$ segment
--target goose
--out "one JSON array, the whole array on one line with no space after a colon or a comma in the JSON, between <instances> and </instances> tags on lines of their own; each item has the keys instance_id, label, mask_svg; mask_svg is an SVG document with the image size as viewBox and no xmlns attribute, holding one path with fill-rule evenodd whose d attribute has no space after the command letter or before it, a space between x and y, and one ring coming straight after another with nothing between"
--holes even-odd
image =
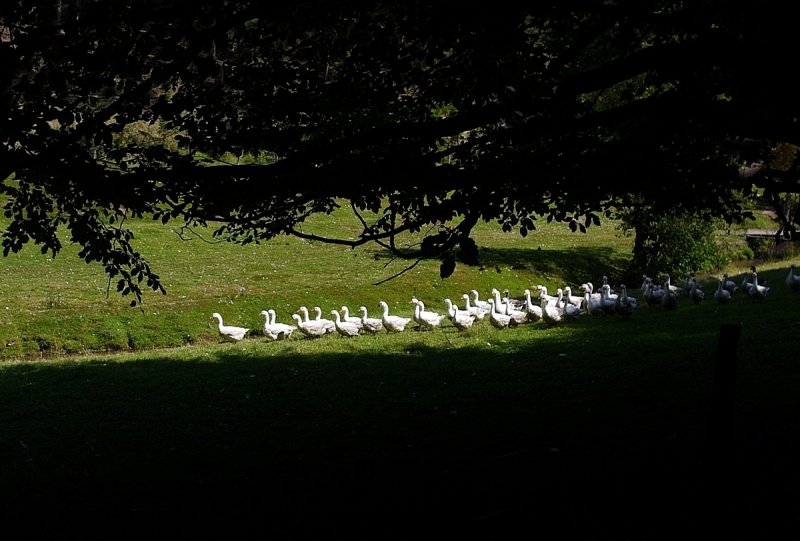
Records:
<instances>
[{"instance_id":1,"label":"goose","mask_svg":"<svg viewBox=\"0 0 800 541\"><path fill-rule=\"evenodd\" d=\"M748 295L750 294L750 290L752 286L752 282L748 281L748 274L746 271L743 275L742 281L740 285L740 289L743 293Z\"/></svg>"},{"instance_id":2,"label":"goose","mask_svg":"<svg viewBox=\"0 0 800 541\"><path fill-rule=\"evenodd\" d=\"M414 320L420 325L432 329L439 326L444 316L434 312L424 310L424 303L421 301L416 301L414 311Z\"/></svg>"},{"instance_id":3,"label":"goose","mask_svg":"<svg viewBox=\"0 0 800 541\"><path fill-rule=\"evenodd\" d=\"M602 299L602 293L594 293L594 287L592 282L586 282L580 285L580 289L584 292L588 292L592 300L600 302Z\"/></svg>"},{"instance_id":4,"label":"goose","mask_svg":"<svg viewBox=\"0 0 800 541\"><path fill-rule=\"evenodd\" d=\"M608 277L604 275L602 278L603 283L600 287L602 293L603 288L608 287L608 290L610 298L615 301L617 299L618 295L616 292L612 292L611 287L608 281Z\"/></svg>"},{"instance_id":5,"label":"goose","mask_svg":"<svg viewBox=\"0 0 800 541\"><path fill-rule=\"evenodd\" d=\"M643 294L647 288L648 282L649 284L651 280L646 274L642 274L642 284L640 288L640 290Z\"/></svg>"},{"instance_id":6,"label":"goose","mask_svg":"<svg viewBox=\"0 0 800 541\"><path fill-rule=\"evenodd\" d=\"M657 286L650 281L644 294L645 302L649 305L654 306L660 306L665 294L665 290L662 288Z\"/></svg>"},{"instance_id":7,"label":"goose","mask_svg":"<svg viewBox=\"0 0 800 541\"><path fill-rule=\"evenodd\" d=\"M218 323L218 330L220 335L226 338L238 341L242 340L249 331L250 329L241 327L224 325L222 317L219 313L213 312L212 317L216 319Z\"/></svg>"},{"instance_id":8,"label":"goose","mask_svg":"<svg viewBox=\"0 0 800 541\"><path fill-rule=\"evenodd\" d=\"M661 288L670 290L671 292L677 295L684 292L683 288L671 284L671 279L669 274L664 274L664 284Z\"/></svg>"},{"instance_id":9,"label":"goose","mask_svg":"<svg viewBox=\"0 0 800 541\"><path fill-rule=\"evenodd\" d=\"M392 333L398 333L403 331L407 325L412 319L388 314L388 304L383 301L379 301L379 306L383 309L382 320L383 325L387 332Z\"/></svg>"},{"instance_id":10,"label":"goose","mask_svg":"<svg viewBox=\"0 0 800 541\"><path fill-rule=\"evenodd\" d=\"M753 282L751 288L750 286L749 294L753 301L759 301L765 297L769 293L770 288L759 284L757 274L755 271L752 274Z\"/></svg>"},{"instance_id":11,"label":"goose","mask_svg":"<svg viewBox=\"0 0 800 541\"><path fill-rule=\"evenodd\" d=\"M381 319L375 318L369 318L367 314L367 308L364 306L360 306L360 310L362 314L361 320L363 329L370 333L377 333L384 329L383 323Z\"/></svg>"},{"instance_id":12,"label":"goose","mask_svg":"<svg viewBox=\"0 0 800 541\"><path fill-rule=\"evenodd\" d=\"M485 316L486 312L487 311L477 306L472 306L470 303L470 298L469 294L464 293L462 297L465 301L465 310L475 317L476 320L482 320Z\"/></svg>"},{"instance_id":13,"label":"goose","mask_svg":"<svg viewBox=\"0 0 800 541\"><path fill-rule=\"evenodd\" d=\"M572 295L571 287L567 285L563 287L564 298L566 302L579 308L581 308L584 301L584 296L578 296Z\"/></svg>"},{"instance_id":14,"label":"goose","mask_svg":"<svg viewBox=\"0 0 800 541\"><path fill-rule=\"evenodd\" d=\"M450 311L454 310L460 315L466 317L473 317L473 315L470 311L466 310L461 310L448 298L444 298L444 302L446 306L446 313L449 319Z\"/></svg>"},{"instance_id":15,"label":"goose","mask_svg":"<svg viewBox=\"0 0 800 541\"><path fill-rule=\"evenodd\" d=\"M317 320L305 320L298 314L296 313L291 316L295 320L297 329L306 336L310 338L317 338L323 336L328 332L325 324Z\"/></svg>"},{"instance_id":16,"label":"goose","mask_svg":"<svg viewBox=\"0 0 800 541\"><path fill-rule=\"evenodd\" d=\"M491 291L492 295L492 299L494 304L494 309L499 313L504 313L505 309L506 303L501 299L499 290L493 288Z\"/></svg>"},{"instance_id":17,"label":"goose","mask_svg":"<svg viewBox=\"0 0 800 541\"><path fill-rule=\"evenodd\" d=\"M261 310L261 315L265 317L265 321L263 329L264 335L272 341L288 339L296 328L295 326L275 322L276 316L275 310L271 309L269 310Z\"/></svg>"},{"instance_id":18,"label":"goose","mask_svg":"<svg viewBox=\"0 0 800 541\"><path fill-rule=\"evenodd\" d=\"M610 292L610 287L608 284L604 284L601 288L601 299L600 304L601 308L605 313L609 315L613 315L616 310L615 305L619 295L614 295L613 298Z\"/></svg>"},{"instance_id":19,"label":"goose","mask_svg":"<svg viewBox=\"0 0 800 541\"><path fill-rule=\"evenodd\" d=\"M549 325L555 325L560 323L564 317L561 309L557 302L554 304L550 304L547 299L543 298L540 302L540 306L542 310L542 320Z\"/></svg>"},{"instance_id":20,"label":"goose","mask_svg":"<svg viewBox=\"0 0 800 541\"><path fill-rule=\"evenodd\" d=\"M567 320L573 321L577 319L581 313L581 309L574 305L569 303L563 293L563 290L559 288L558 291L559 295L559 299L558 304L560 305L560 309L562 313L562 319Z\"/></svg>"},{"instance_id":21,"label":"goose","mask_svg":"<svg viewBox=\"0 0 800 541\"><path fill-rule=\"evenodd\" d=\"M504 289L504 293L503 300L507 305L510 304L512 309L521 310L524 308L524 301L510 298L510 293L509 289Z\"/></svg>"},{"instance_id":22,"label":"goose","mask_svg":"<svg viewBox=\"0 0 800 541\"><path fill-rule=\"evenodd\" d=\"M489 303L487 301L479 300L479 296L478 291L473 289L469 292L473 295L473 305L481 310L485 313L489 313L490 309Z\"/></svg>"},{"instance_id":23,"label":"goose","mask_svg":"<svg viewBox=\"0 0 800 541\"><path fill-rule=\"evenodd\" d=\"M494 299L490 299L486 302L488 302L490 306L489 316L491 325L498 329L503 329L507 328L512 325L513 325L511 317L497 311L497 308L494 303Z\"/></svg>"},{"instance_id":24,"label":"goose","mask_svg":"<svg viewBox=\"0 0 800 541\"><path fill-rule=\"evenodd\" d=\"M339 311L334 309L330 312L334 317L334 323L336 331L343 337L350 337L359 336L360 325L349 321L342 321Z\"/></svg>"},{"instance_id":25,"label":"goose","mask_svg":"<svg viewBox=\"0 0 800 541\"><path fill-rule=\"evenodd\" d=\"M749 296L753 286L756 281L755 277L756 273L756 269L755 266L751 266L750 269L749 276L752 280L748 281L748 273L744 273L741 288L742 291ZM762 280L760 284L762 286L767 286L767 280Z\"/></svg>"},{"instance_id":26,"label":"goose","mask_svg":"<svg viewBox=\"0 0 800 541\"><path fill-rule=\"evenodd\" d=\"M440 323L445 316L441 315L434 311L429 311L425 309L425 306L423 301L416 299L416 297L412 297L410 303L416 305L414 306L420 305L419 318L416 315L411 317L419 324L424 326L424 323L417 320L420 319L431 321L438 319Z\"/></svg>"},{"instance_id":27,"label":"goose","mask_svg":"<svg viewBox=\"0 0 800 541\"><path fill-rule=\"evenodd\" d=\"M688 292L689 296L691 294L693 286L699 290L703 290L703 285L696 281L696 277L689 275L687 277L683 287L684 291Z\"/></svg>"},{"instance_id":28,"label":"goose","mask_svg":"<svg viewBox=\"0 0 800 541\"><path fill-rule=\"evenodd\" d=\"M631 316L638 306L634 298L628 296L626 287L624 284L620 284L620 292L615 303L615 312L625 319Z\"/></svg>"},{"instance_id":29,"label":"goose","mask_svg":"<svg viewBox=\"0 0 800 541\"><path fill-rule=\"evenodd\" d=\"M343 321L349 322L358 325L360 330L362 324L361 318L354 316L350 316L348 307L343 305L341 308L341 317Z\"/></svg>"},{"instance_id":30,"label":"goose","mask_svg":"<svg viewBox=\"0 0 800 541\"><path fill-rule=\"evenodd\" d=\"M316 315L315 320L323 323L325 327L327 333L332 333L336 331L335 325L333 321L328 319L322 318L322 311L319 306L315 306L314 308Z\"/></svg>"},{"instance_id":31,"label":"goose","mask_svg":"<svg viewBox=\"0 0 800 541\"><path fill-rule=\"evenodd\" d=\"M304 306L301 305L298 310L299 313L302 313L302 319L305 323L309 321L309 314L308 309Z\"/></svg>"},{"instance_id":32,"label":"goose","mask_svg":"<svg viewBox=\"0 0 800 541\"><path fill-rule=\"evenodd\" d=\"M505 303L505 315L511 317L512 321L517 325L524 323L528 320L528 315L527 310L521 310L514 307L509 303Z\"/></svg>"},{"instance_id":33,"label":"goose","mask_svg":"<svg viewBox=\"0 0 800 541\"><path fill-rule=\"evenodd\" d=\"M274 309L269 309L268 312L271 317L271 324L274 330L275 328L279 332L283 332L285 338L290 337L292 332L297 329L296 327L288 324L280 323L276 322L276 313Z\"/></svg>"},{"instance_id":34,"label":"goose","mask_svg":"<svg viewBox=\"0 0 800 541\"><path fill-rule=\"evenodd\" d=\"M546 286L542 285L538 285L534 287L539 291L539 296L540 302L542 299L546 300L548 304L555 305L557 300L557 296L553 296L549 295Z\"/></svg>"},{"instance_id":35,"label":"goose","mask_svg":"<svg viewBox=\"0 0 800 541\"><path fill-rule=\"evenodd\" d=\"M722 288L728 291L732 295L739 288L733 280L728 279L728 272L722 275Z\"/></svg>"},{"instance_id":36,"label":"goose","mask_svg":"<svg viewBox=\"0 0 800 541\"><path fill-rule=\"evenodd\" d=\"M593 299L588 291L585 291L584 296L584 301L582 307L587 315L602 315L606 313L603 307L603 300Z\"/></svg>"},{"instance_id":37,"label":"goose","mask_svg":"<svg viewBox=\"0 0 800 541\"><path fill-rule=\"evenodd\" d=\"M800 274L796 274L796 264L791 264L790 270L785 282L791 290L796 292L800 291Z\"/></svg>"},{"instance_id":38,"label":"goose","mask_svg":"<svg viewBox=\"0 0 800 541\"><path fill-rule=\"evenodd\" d=\"M731 292L725 288L725 277L719 279L719 284L717 289L714 294L714 298L720 303L725 304L731 301Z\"/></svg>"},{"instance_id":39,"label":"goose","mask_svg":"<svg viewBox=\"0 0 800 541\"><path fill-rule=\"evenodd\" d=\"M541 306L533 304L531 297L531 293L529 289L525 289L524 292L525 299L527 316L530 321L537 321L541 320L542 316L542 310Z\"/></svg>"},{"instance_id":40,"label":"goose","mask_svg":"<svg viewBox=\"0 0 800 541\"><path fill-rule=\"evenodd\" d=\"M723 281L722 285L723 289L727 290L731 295L738 289L734 281L727 279L729 278L726 272L723 276Z\"/></svg>"},{"instance_id":41,"label":"goose","mask_svg":"<svg viewBox=\"0 0 800 541\"><path fill-rule=\"evenodd\" d=\"M678 288L670 284L670 279L669 275L665 275L665 281L663 287L662 285L663 294L661 298L661 306L667 310L672 310L678 307Z\"/></svg>"},{"instance_id":42,"label":"goose","mask_svg":"<svg viewBox=\"0 0 800 541\"><path fill-rule=\"evenodd\" d=\"M468 312L458 310L456 306L451 303L453 302L446 302L448 308L447 315L452 324L459 330L465 330L470 328L474 323L476 318ZM445 300L449 301L449 299Z\"/></svg>"},{"instance_id":43,"label":"goose","mask_svg":"<svg viewBox=\"0 0 800 541\"><path fill-rule=\"evenodd\" d=\"M704 292L700 288L696 278L692 278L691 288L689 290L689 295L695 304L702 302L704 298Z\"/></svg>"}]
</instances>

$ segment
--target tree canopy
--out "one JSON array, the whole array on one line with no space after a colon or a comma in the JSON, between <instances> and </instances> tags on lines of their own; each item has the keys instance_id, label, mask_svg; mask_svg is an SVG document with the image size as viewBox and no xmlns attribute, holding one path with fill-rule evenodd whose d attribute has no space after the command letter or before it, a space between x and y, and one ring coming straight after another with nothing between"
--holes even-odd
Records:
<instances>
[{"instance_id":1,"label":"tree canopy","mask_svg":"<svg viewBox=\"0 0 800 541\"><path fill-rule=\"evenodd\" d=\"M140 299L140 282L161 290L159 278L132 244L125 217L149 215L192 225L216 223L218 236L242 243L287 234L354 246L374 241L396 251L396 235L427 230L422 253L443 258L442 275L451 272L456 250L467 263L478 257L470 232L478 220L495 221L526 236L538 219L557 220L583 231L617 207L646 204L655 209L697 210L729 219L738 216L754 182L773 192L798 191L796 151L800 105L793 84L794 17L777 1L750 2L641 0L494 3L477 9L447 3L372 1L271 2L218 0L16 0L0 6L0 64L4 78L0 132L0 177L10 224L3 234L4 255L32 241L55 255L61 247L56 230L66 226L86 261L100 261L122 290ZM364 223L360 237L320 239L302 232L300 224L312 214L331 212L345 199Z\"/></svg>"}]
</instances>

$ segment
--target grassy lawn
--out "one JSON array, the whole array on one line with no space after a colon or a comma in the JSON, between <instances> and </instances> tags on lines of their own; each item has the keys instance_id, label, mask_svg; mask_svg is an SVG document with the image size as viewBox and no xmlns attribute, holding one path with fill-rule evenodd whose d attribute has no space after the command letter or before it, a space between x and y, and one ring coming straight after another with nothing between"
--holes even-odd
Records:
<instances>
[{"instance_id":1,"label":"grassy lawn","mask_svg":"<svg viewBox=\"0 0 800 541\"><path fill-rule=\"evenodd\" d=\"M751 303L743 294L724 307L709 299L696 306L684 299L675 312L642 306L629 321L600 316L553 328L537 323L499 332L484 322L461 334L451 327L425 332L270 343L257 336L236 344L220 344L207 316L218 310L230 323L260 326L259 310L274 306L283 322L301 304L324 307L367 305L377 315L377 300L388 300L393 313L409 314L412 293L437 310L446 296L456 299L468 289L509 288L513 293L538 282L552 288L613 275L624 267L631 240L609 226L582 235L549 226L523 240L483 226L476 235L485 268L459 266L452 278L440 281L435 262L424 262L398 279L379 286L369 285L403 269L376 250L349 250L286 239L245 247L181 241L156 224L138 223L137 237L168 288L168 296L147 295L143 313L113 295L106 301L100 271L65 254L49 262L32 250L3 260L1 331L8 358L0 363L0 508L7 524L25 524L27 533L56 530L71 537L100 526L107 535L162 523L180 533L238 532L320 536L341 533L370 538L460 535L506 538L519 531L588 538L647 539L724 531L750 538L798 530L800 363L800 297L783 287L787 263L764 264L760 273L774 288L763 302ZM708 439L718 331L723 322L741 324L731 443L720 451ZM113 349L175 347L130 353L48 358L49 353L94 347ZM313 225L320 232L349 225L345 211Z\"/></svg>"},{"instance_id":2,"label":"grassy lawn","mask_svg":"<svg viewBox=\"0 0 800 541\"><path fill-rule=\"evenodd\" d=\"M613 276L624 268L633 241L614 227L590 228L589 234L572 233L563 225L546 225L526 238L502 232L495 226L480 223L475 236L481 252L483 267L460 265L448 280L438 278L438 260L424 261L398 278L377 286L373 285L403 270L415 260L392 259L379 247L347 248L282 237L260 245L209 244L198 239L182 241L172 228L153 221L133 221L136 246L147 256L169 292L166 296L147 292L142 311L128 307L128 300L113 291L106 299L107 281L100 267L86 264L76 257L77 248L65 242L65 250L54 259L41 255L34 245L0 261L0 358L37 357L89 351L120 351L218 341L211 314L219 311L227 323L258 329L264 324L260 310L274 308L280 321L292 323L290 317L301 305L322 307L326 313L345 304L354 312L363 303L373 316L378 314L378 300L388 301L392 313L411 315L410 297L414 294L432 308L443 310L445 296L461 303L461 294L476 288L484 298L493 287L509 289L518 297L526 287L540 283L553 289L566 283L579 284L587 280L600 280L603 272ZM329 217L317 218L304 228L309 232L330 236L352 230L355 237L358 223L349 209L341 209ZM401 242L411 244L416 240L407 236Z\"/></svg>"}]
</instances>

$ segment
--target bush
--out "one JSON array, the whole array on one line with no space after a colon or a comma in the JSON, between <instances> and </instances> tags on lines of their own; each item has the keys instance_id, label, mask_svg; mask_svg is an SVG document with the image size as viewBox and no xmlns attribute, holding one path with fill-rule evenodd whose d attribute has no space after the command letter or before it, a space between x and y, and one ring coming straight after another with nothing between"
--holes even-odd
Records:
<instances>
[{"instance_id":1,"label":"bush","mask_svg":"<svg viewBox=\"0 0 800 541\"><path fill-rule=\"evenodd\" d=\"M721 268L730 262L733 255L727 246L717 238L717 232L721 227L719 220L711 220L685 213L665 213L659 214L640 210L623 214L623 227L628 231L635 231L636 239L634 247L631 272L655 276L661 273L667 273L675 279L701 272L705 272Z\"/></svg>"}]
</instances>

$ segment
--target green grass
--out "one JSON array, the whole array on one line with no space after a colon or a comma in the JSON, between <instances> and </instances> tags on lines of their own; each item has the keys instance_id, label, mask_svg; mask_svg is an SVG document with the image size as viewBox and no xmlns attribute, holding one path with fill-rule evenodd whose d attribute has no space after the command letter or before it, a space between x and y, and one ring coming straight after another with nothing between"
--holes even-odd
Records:
<instances>
[{"instance_id":1,"label":"green grass","mask_svg":"<svg viewBox=\"0 0 800 541\"><path fill-rule=\"evenodd\" d=\"M393 313L411 315L409 300L414 294L432 308L443 309L445 296L461 303L461 294L475 288L485 297L493 287L510 289L518 297L526 287L540 283L552 288L568 283L578 284L588 279L600 280L601 272L614 276L624 268L632 241L614 227L591 228L588 234L572 233L563 225L544 225L525 239L515 234L503 234L494 224L480 224L475 233L484 266L472 267L459 264L454 274L444 281L439 278L437 260L426 260L398 278L378 286L372 285L403 270L415 260L392 259L380 247L347 248L283 237L260 245L209 244L200 240L182 241L172 228L155 221L131 221L137 247L147 256L169 293L165 296L147 291L142 311L128 307L129 300L113 292L106 298L107 280L98 266L85 264L76 256L77 248L67 243L63 252L52 260L31 246L0 261L0 359L50 356L68 353L154 348L218 341L211 314L218 311L228 323L259 329L263 323L260 310L274 308L280 321L291 322L290 316L302 305L322 307L327 316L330 310L347 304L353 312L363 303L373 315L378 313L378 300L387 300ZM315 218L304 230L324 235L357 233L358 222L349 210L342 208L329 217ZM412 244L416 239L407 236L400 243Z\"/></svg>"},{"instance_id":2,"label":"green grass","mask_svg":"<svg viewBox=\"0 0 800 541\"><path fill-rule=\"evenodd\" d=\"M379 286L369 285L403 268L375 249L351 250L284 239L249 247L181 241L158 224L135 223L137 238L168 286L169 296L147 295L143 313L113 295L106 301L103 276L67 253L50 262L30 251L2 260L0 321L7 359L0 363L0 508L10 523L24 523L31 533L42 529L167 522L184 534L222 525L227 535L238 530L323 535L336 531L369 538L437 533L508 537L517 527L597 538L649 538L680 534L724 517L727 525L756 536L796 527L800 419L798 412L800 297L782 288L787 263L775 262L758 267L775 289L760 304L738 295L730 305L682 303L674 313L644 306L627 322L612 317L586 318L554 329L539 323L499 332L484 322L463 334L448 326L438 331L269 343L257 336L235 344L221 344L207 317L217 310L233 323L260 326L259 310L275 306L282 321L301 304L329 309L340 304L376 306L378 298L389 301L393 312L409 314L412 293L435 308L446 295L455 298L468 289L508 288L515 292L538 282L553 287L614 274L624 267L631 240L610 227L591 229L588 236L549 226L523 240L484 225L477 232L484 268L460 266L449 280L439 280L436 262L424 262L398 279ZM718 489L711 466L726 457L709 455L708 433L718 329L728 322L741 324L729 490ZM317 233L348 227L346 212L312 225ZM61 351L85 352L90 349L120 350L117 354L58 356ZM733 512L709 514L719 500L731 503Z\"/></svg>"}]
</instances>

